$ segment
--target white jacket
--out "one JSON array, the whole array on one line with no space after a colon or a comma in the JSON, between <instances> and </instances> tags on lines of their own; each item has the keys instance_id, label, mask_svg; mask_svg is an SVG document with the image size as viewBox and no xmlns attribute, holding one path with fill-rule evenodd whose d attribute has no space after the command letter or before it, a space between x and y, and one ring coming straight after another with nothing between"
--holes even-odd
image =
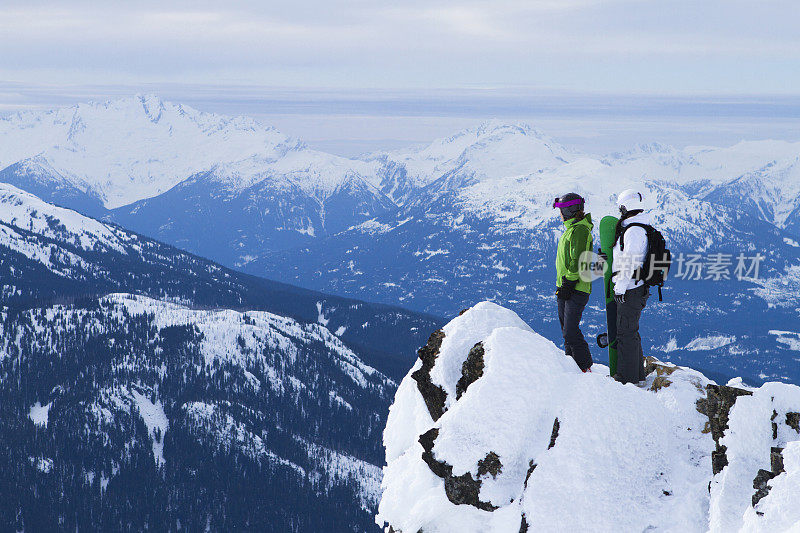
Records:
<instances>
[{"instance_id":1,"label":"white jacket","mask_svg":"<svg viewBox=\"0 0 800 533\"><path fill-rule=\"evenodd\" d=\"M613 248L613 257L612 272L616 273L613 278L615 294L623 294L627 291L643 285L644 281L636 281L632 280L635 270L642 266L647 255L648 241L646 231L640 227L634 227L624 231L624 251L620 249L619 240ZM651 217L648 213L644 212L622 221L623 228L632 223L652 225Z\"/></svg>"}]
</instances>

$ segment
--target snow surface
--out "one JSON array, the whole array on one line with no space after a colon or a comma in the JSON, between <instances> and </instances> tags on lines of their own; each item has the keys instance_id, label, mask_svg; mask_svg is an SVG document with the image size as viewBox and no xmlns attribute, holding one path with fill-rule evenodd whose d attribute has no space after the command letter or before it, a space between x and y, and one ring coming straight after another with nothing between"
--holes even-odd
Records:
<instances>
[{"instance_id":1,"label":"snow surface","mask_svg":"<svg viewBox=\"0 0 800 533\"><path fill-rule=\"evenodd\" d=\"M789 411L797 411L800 406L800 386L771 382L753 390L753 395L739 398L731 410L728 430L720 442L727 447L728 466L714 477L711 487L710 530L718 532L747 530L754 531L782 531L768 527L772 523L783 521L787 512L793 511L790 516L798 516L797 510L800 506L800 500L787 500L780 506L781 496L777 495L771 500L772 504L760 502L756 509L764 513L764 520L759 520L752 507L750 499L753 493L753 480L760 469L770 470L770 448L774 446L784 448L789 442L794 444L789 450L790 464L794 457L793 452L800 443L800 434L781 421ZM774 439L771 423L773 412L777 412L778 436ZM800 486L784 484L784 493L800 494ZM797 481L798 470L788 470ZM794 520L794 527L800 527L800 521Z\"/></svg>"},{"instance_id":2,"label":"snow surface","mask_svg":"<svg viewBox=\"0 0 800 533\"><path fill-rule=\"evenodd\" d=\"M45 457L29 457L29 461L42 473L50 473L54 465L53 459Z\"/></svg>"},{"instance_id":3,"label":"snow surface","mask_svg":"<svg viewBox=\"0 0 800 533\"><path fill-rule=\"evenodd\" d=\"M63 208L47 203L35 196L8 184L0 183L0 223L7 225L9 232L18 229L49 238L63 240L76 247L85 250L92 250L98 247L105 247L121 253L126 253L116 233L108 226L98 221L82 215L72 210ZM4 239L3 244L10 247L9 241Z\"/></svg>"},{"instance_id":4,"label":"snow surface","mask_svg":"<svg viewBox=\"0 0 800 533\"><path fill-rule=\"evenodd\" d=\"M330 484L326 489L332 488L332 482L343 482L348 481L359 486L358 495L361 507L367 512L376 508L380 495L380 484L383 473L379 467L356 458L307 441L299 437L294 438L308 450L309 456L321 458L320 463L328 475Z\"/></svg>"},{"instance_id":5,"label":"snow surface","mask_svg":"<svg viewBox=\"0 0 800 533\"><path fill-rule=\"evenodd\" d=\"M43 201L37 197L8 184L0 183L0 246L5 247L41 264L57 275L74 278L80 277L92 267L73 250L127 254L142 251L139 236L112 225L103 223L70 210Z\"/></svg>"},{"instance_id":6,"label":"snow surface","mask_svg":"<svg viewBox=\"0 0 800 533\"><path fill-rule=\"evenodd\" d=\"M489 120L474 127L463 130L450 137L435 140L428 145L420 148L404 149L367 156L367 161L383 158L403 167L407 181L416 188L430 184L437 178L455 170L467 168L471 172L485 177L498 178L530 172L532 168L546 168L559 166L575 157L573 152L555 142L540 131L522 122L504 122L497 120Z\"/></svg>"},{"instance_id":7,"label":"snow surface","mask_svg":"<svg viewBox=\"0 0 800 533\"><path fill-rule=\"evenodd\" d=\"M800 351L800 332L795 332L774 330L770 330L769 334L776 336L776 341L785 345L791 350Z\"/></svg>"},{"instance_id":8,"label":"snow surface","mask_svg":"<svg viewBox=\"0 0 800 533\"><path fill-rule=\"evenodd\" d=\"M194 401L185 404L181 407L186 411L188 416L197 421L201 430L206 432L224 449L229 449L234 446L252 458L258 458L263 457L274 463L291 468L299 477L306 477L306 472L302 467L291 461L283 458L268 449L261 436L250 431L244 423L238 421L228 413L224 412L215 404Z\"/></svg>"},{"instance_id":9,"label":"snow surface","mask_svg":"<svg viewBox=\"0 0 800 533\"><path fill-rule=\"evenodd\" d=\"M38 426L47 427L49 419L49 413L52 403L44 405L37 401L30 409L28 415L31 420Z\"/></svg>"},{"instance_id":10,"label":"snow surface","mask_svg":"<svg viewBox=\"0 0 800 533\"><path fill-rule=\"evenodd\" d=\"M800 442L796 441L787 444L782 454L786 472L776 477L769 483L772 488L767 496L758 503L757 508L764 515L758 515L755 508L746 509L741 531L751 532L760 531L776 531L796 532L800 531L800 476Z\"/></svg>"},{"instance_id":11,"label":"snow surface","mask_svg":"<svg viewBox=\"0 0 800 533\"><path fill-rule=\"evenodd\" d=\"M769 382L732 409L730 427L725 436L731 465L713 480L711 496L708 489L712 476L710 455L716 445L706 429L707 418L695 408L710 381L698 372L666 363L668 386L652 372L642 387L616 383L597 364L594 373L584 374L555 345L533 331L511 311L484 301L444 326L445 337L430 376L448 395L445 414L434 423L411 374L421 367L419 360L399 386L383 435L387 458L377 522L403 532L517 532L524 514L531 531L772 531L798 525L795 509L800 462L796 441L788 450L787 474L775 479L776 492L758 505L764 517L747 514L754 491L752 484L758 468L769 468L769 446L800 440L788 426L782 427L777 444L772 442L770 420L773 407L784 414L789 407L800 408L800 387ZM480 500L498 507L492 513L467 504L455 505L447 498L443 481L423 462L419 435L434 427L440 429L433 448L434 458L452 466L454 477L468 472L477 480L479 462L491 451L498 455L503 468L495 478L485 473L481 478ZM456 401L455 386L469 350L479 340L484 345L484 374ZM555 419L560 426L554 447L549 447ZM536 466L525 485L530 463Z\"/></svg>"},{"instance_id":12,"label":"snow surface","mask_svg":"<svg viewBox=\"0 0 800 533\"><path fill-rule=\"evenodd\" d=\"M296 341L305 343L316 341L325 345L333 355L336 363L355 384L361 387L368 387L371 378L379 379L383 385L392 384L391 380L382 376L377 370L363 363L354 352L345 346L339 338L323 326L317 324L306 325L289 318L262 311L239 312L231 310L195 310L179 304L174 304L142 296L121 293L109 295L102 300L122 306L132 315L153 314L157 327L162 328L177 325L195 325L203 335L201 349L208 369L213 373L214 363L235 363L246 368L249 361L261 356L265 348L279 351L292 360L297 357ZM273 369L275 377L270 386L281 391L285 385L278 377L278 369ZM239 345L244 342L244 349Z\"/></svg>"},{"instance_id":13,"label":"snow surface","mask_svg":"<svg viewBox=\"0 0 800 533\"><path fill-rule=\"evenodd\" d=\"M162 402L159 399L154 402L137 390L131 389L131 394L134 400L140 416L141 416L147 428L152 441L153 453L156 466L163 466L165 462L163 453L164 441L164 436L169 427L169 422L164 410Z\"/></svg>"},{"instance_id":14,"label":"snow surface","mask_svg":"<svg viewBox=\"0 0 800 533\"><path fill-rule=\"evenodd\" d=\"M722 335L717 335L715 336L708 336L696 338L689 342L684 349L691 351L712 350L721 348L735 342L735 337Z\"/></svg>"}]
</instances>

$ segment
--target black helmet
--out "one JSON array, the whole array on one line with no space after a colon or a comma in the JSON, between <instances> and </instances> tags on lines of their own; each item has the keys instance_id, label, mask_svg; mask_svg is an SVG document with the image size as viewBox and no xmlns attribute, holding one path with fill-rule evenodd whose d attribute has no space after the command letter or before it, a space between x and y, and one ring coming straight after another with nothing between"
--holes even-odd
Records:
<instances>
[{"instance_id":1,"label":"black helmet","mask_svg":"<svg viewBox=\"0 0 800 533\"><path fill-rule=\"evenodd\" d=\"M553 204L553 208L559 208L565 219L568 220L576 216L579 212L583 211L583 208L585 201L580 195L571 192L556 198Z\"/></svg>"}]
</instances>

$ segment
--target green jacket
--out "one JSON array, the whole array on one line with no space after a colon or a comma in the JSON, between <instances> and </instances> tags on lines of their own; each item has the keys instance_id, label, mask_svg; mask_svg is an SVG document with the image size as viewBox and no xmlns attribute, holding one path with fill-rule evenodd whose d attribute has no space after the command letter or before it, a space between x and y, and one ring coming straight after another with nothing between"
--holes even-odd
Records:
<instances>
[{"instance_id":1,"label":"green jacket","mask_svg":"<svg viewBox=\"0 0 800 533\"><path fill-rule=\"evenodd\" d=\"M576 290L591 294L591 283L580 279L579 274L579 257L584 251L593 251L593 240L591 232L593 227L590 214L586 214L581 220L577 221L574 218L564 221L566 229L560 238L558 245L556 261L557 287L561 286L563 276L568 280L578 280Z\"/></svg>"}]
</instances>

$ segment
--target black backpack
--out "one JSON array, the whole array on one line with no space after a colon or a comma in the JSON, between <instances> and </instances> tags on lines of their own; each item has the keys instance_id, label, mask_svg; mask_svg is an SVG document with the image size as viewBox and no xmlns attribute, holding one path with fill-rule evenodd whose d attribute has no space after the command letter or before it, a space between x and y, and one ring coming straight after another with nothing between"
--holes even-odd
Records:
<instances>
[{"instance_id":1,"label":"black backpack","mask_svg":"<svg viewBox=\"0 0 800 533\"><path fill-rule=\"evenodd\" d=\"M633 279L637 281L643 281L646 286L658 286L659 301L663 301L662 292L661 290L666 280L672 262L670 250L666 246L666 242L662 234L656 229L650 225L638 223L631 223L624 227L620 236L620 250L624 250L624 234L627 229L633 227L642 227L646 232L648 244L648 250L643 265L634 272Z\"/></svg>"}]
</instances>

